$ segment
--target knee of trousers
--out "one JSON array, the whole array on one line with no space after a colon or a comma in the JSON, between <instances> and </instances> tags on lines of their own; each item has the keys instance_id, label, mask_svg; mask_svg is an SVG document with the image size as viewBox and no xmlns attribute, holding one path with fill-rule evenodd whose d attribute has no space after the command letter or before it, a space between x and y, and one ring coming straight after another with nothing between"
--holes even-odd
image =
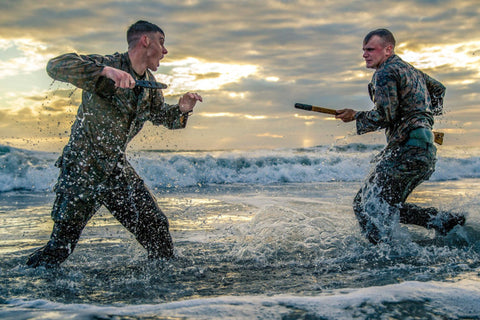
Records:
<instances>
[{"instance_id":1,"label":"knee of trousers","mask_svg":"<svg viewBox=\"0 0 480 320\"><path fill-rule=\"evenodd\" d=\"M372 200L367 197L367 199L364 199L363 189L361 189L354 198L353 203L353 210L358 221L362 229L368 236L372 236L376 238L378 233L378 228L372 218L372 213L374 217L378 213L370 211L377 209L374 207L366 206L365 201ZM373 242L372 240L369 241Z\"/></svg>"},{"instance_id":2,"label":"knee of trousers","mask_svg":"<svg viewBox=\"0 0 480 320\"><path fill-rule=\"evenodd\" d=\"M362 191L360 190L356 195L353 201L353 210L355 214L357 217L364 212L364 209L362 205Z\"/></svg>"},{"instance_id":3,"label":"knee of trousers","mask_svg":"<svg viewBox=\"0 0 480 320\"><path fill-rule=\"evenodd\" d=\"M51 215L52 219L56 222L61 223L66 223L76 225L84 225L90 218L93 213L94 209L94 205L87 202L83 201L79 198L73 195L67 194L57 194L52 210Z\"/></svg>"}]
</instances>

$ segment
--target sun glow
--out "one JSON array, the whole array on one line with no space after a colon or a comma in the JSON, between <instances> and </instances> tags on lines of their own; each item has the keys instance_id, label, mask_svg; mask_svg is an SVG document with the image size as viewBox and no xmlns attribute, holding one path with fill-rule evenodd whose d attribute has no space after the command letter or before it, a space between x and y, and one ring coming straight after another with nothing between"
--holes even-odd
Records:
<instances>
[{"instance_id":1,"label":"sun glow","mask_svg":"<svg viewBox=\"0 0 480 320\"><path fill-rule=\"evenodd\" d=\"M283 135L274 134L270 133L261 133L263 134L258 134L255 136L259 137L272 138L276 139L280 139L284 137Z\"/></svg>"},{"instance_id":2,"label":"sun glow","mask_svg":"<svg viewBox=\"0 0 480 320\"><path fill-rule=\"evenodd\" d=\"M241 118L251 120L260 120L265 119L268 117L264 115L253 115L238 113L224 112L214 113L202 112L197 115L204 117L211 118L227 117L225 118Z\"/></svg>"},{"instance_id":3,"label":"sun glow","mask_svg":"<svg viewBox=\"0 0 480 320\"><path fill-rule=\"evenodd\" d=\"M158 74L157 77L160 81L169 85L169 88L165 90L165 94L169 95L187 91L216 90L229 83L233 83L253 75L257 73L258 69L257 65L249 65L233 64L210 62L202 61L192 57L172 62L161 63L160 65L169 69L168 74Z\"/></svg>"},{"instance_id":4,"label":"sun glow","mask_svg":"<svg viewBox=\"0 0 480 320\"><path fill-rule=\"evenodd\" d=\"M46 63L53 55L47 53L47 46L40 42L30 39L18 39L12 40L4 39L0 39L0 78L23 73L30 73L45 68Z\"/></svg>"},{"instance_id":5,"label":"sun glow","mask_svg":"<svg viewBox=\"0 0 480 320\"><path fill-rule=\"evenodd\" d=\"M459 43L447 45L441 45L423 48L417 51L414 51L407 48L403 49L407 45L400 46L398 51L400 56L406 61L421 69L425 69L434 68L442 66L449 66L455 68L460 68L480 70L480 41L472 41L470 42Z\"/></svg>"}]
</instances>

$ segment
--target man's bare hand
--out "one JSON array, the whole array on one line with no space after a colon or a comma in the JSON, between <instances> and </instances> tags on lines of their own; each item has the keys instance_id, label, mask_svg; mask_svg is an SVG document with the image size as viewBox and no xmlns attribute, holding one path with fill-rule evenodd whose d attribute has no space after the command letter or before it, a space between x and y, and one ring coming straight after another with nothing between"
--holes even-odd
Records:
<instances>
[{"instance_id":1,"label":"man's bare hand","mask_svg":"<svg viewBox=\"0 0 480 320\"><path fill-rule=\"evenodd\" d=\"M187 92L187 93L182 96L179 100L179 107L181 112L183 113L187 113L193 110L197 101L203 102L202 96L198 95L200 94Z\"/></svg>"},{"instance_id":2,"label":"man's bare hand","mask_svg":"<svg viewBox=\"0 0 480 320\"><path fill-rule=\"evenodd\" d=\"M340 109L342 110L337 110L337 112L335 116L336 119L339 119L343 121L344 122L350 122L356 119L355 118L356 111L351 109Z\"/></svg>"},{"instance_id":3,"label":"man's bare hand","mask_svg":"<svg viewBox=\"0 0 480 320\"><path fill-rule=\"evenodd\" d=\"M135 79L128 73L122 70L111 67L106 66L102 71L101 75L106 77L114 81L116 87L125 88L129 88L131 89L135 87Z\"/></svg>"}]
</instances>

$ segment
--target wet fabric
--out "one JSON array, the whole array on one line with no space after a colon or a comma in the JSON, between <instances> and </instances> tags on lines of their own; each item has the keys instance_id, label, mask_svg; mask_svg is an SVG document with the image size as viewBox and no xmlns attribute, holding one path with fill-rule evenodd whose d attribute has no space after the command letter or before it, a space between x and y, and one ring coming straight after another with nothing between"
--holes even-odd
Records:
<instances>
[{"instance_id":1,"label":"wet fabric","mask_svg":"<svg viewBox=\"0 0 480 320\"><path fill-rule=\"evenodd\" d=\"M170 129L177 129L186 127L188 115L180 112L178 105L171 105L165 104L162 91L158 89L144 89L139 92L129 89L115 88L113 94L105 91L105 78L99 75L105 65L123 70L131 74L134 79L141 79L133 70L127 53L108 56L92 55L80 55L72 53L59 56L49 61L47 68L47 72L53 79L70 83L83 90L82 101L72 128L69 141L56 165L61 168L62 173L56 186L57 192L86 193L95 192L95 188L107 179L116 167L121 166L126 173L133 170L127 160L125 154L127 145L138 133L146 122L150 121L155 125L163 125ZM146 80L155 81L153 74L147 70L145 76Z\"/></svg>"},{"instance_id":2,"label":"wet fabric","mask_svg":"<svg viewBox=\"0 0 480 320\"><path fill-rule=\"evenodd\" d=\"M119 222L136 237L137 241L147 250L149 258L168 258L173 256L173 243L169 231L168 219L158 207L154 198L142 180L138 177L133 181L129 181L118 169L109 181L110 188L106 188L87 198L83 198L67 193L58 193L52 211L52 217L54 225L50 239L46 246L42 248L32 255L27 263L29 266L36 267L41 265L52 266L62 263L73 252L80 237L82 231L90 219L103 204Z\"/></svg>"},{"instance_id":3,"label":"wet fabric","mask_svg":"<svg viewBox=\"0 0 480 320\"><path fill-rule=\"evenodd\" d=\"M163 125L170 129L185 128L188 115L181 113L178 105L165 104L162 91L158 89L142 89L136 90L116 88L101 73L105 66L113 67L130 73L134 79L156 80L149 70L140 77L134 72L127 53L106 56L94 55L81 55L70 53L51 59L47 66L47 72L53 79L70 83L83 90L82 98L69 140L56 164L61 170L55 189L57 195L52 211L54 225L50 240L46 245L31 256L27 264L33 267L41 265L55 265L64 261L73 251L86 224L102 204L130 231L147 251L150 258L170 258L173 254L173 245L169 230L167 218L157 205L153 196L126 158L126 147L142 128L146 121L150 121L155 125Z\"/></svg>"},{"instance_id":4,"label":"wet fabric","mask_svg":"<svg viewBox=\"0 0 480 320\"><path fill-rule=\"evenodd\" d=\"M432 216L428 214L423 214L423 209L414 205L404 205L407 198L414 189L422 182L428 179L435 170L436 154L436 147L431 143L427 149L409 146L404 146L386 150L382 153L373 169L368 176L364 185L357 194L354 200L354 211L362 229L369 241L374 243L390 241L396 225L400 222L414 224L427 227Z\"/></svg>"},{"instance_id":5,"label":"wet fabric","mask_svg":"<svg viewBox=\"0 0 480 320\"><path fill-rule=\"evenodd\" d=\"M385 129L388 145L398 145L408 140L410 131L419 128L431 129L434 123L433 114L441 114L443 106L443 97L445 93L445 88L441 83L405 62L399 57L395 55L388 59L376 70L368 87L370 96L375 105L371 111L360 111L356 113L356 119L357 133L360 134ZM434 102L432 105L432 97Z\"/></svg>"},{"instance_id":6,"label":"wet fabric","mask_svg":"<svg viewBox=\"0 0 480 320\"><path fill-rule=\"evenodd\" d=\"M375 244L390 241L398 223L414 224L444 232L454 226L451 222L461 222L463 219L455 220L457 216L447 215L446 222L438 221L439 211L434 208L425 208L405 203L412 191L422 182L429 179L435 169L436 151L433 141L432 127L434 123L433 115L442 114L445 88L441 83L405 62L394 54L389 58L376 70L368 87L369 95L375 106L372 110L357 112L355 117L358 135L385 128L387 146L374 160L375 164L362 187L358 192L353 203L354 211L363 232L369 241Z\"/></svg>"}]
</instances>

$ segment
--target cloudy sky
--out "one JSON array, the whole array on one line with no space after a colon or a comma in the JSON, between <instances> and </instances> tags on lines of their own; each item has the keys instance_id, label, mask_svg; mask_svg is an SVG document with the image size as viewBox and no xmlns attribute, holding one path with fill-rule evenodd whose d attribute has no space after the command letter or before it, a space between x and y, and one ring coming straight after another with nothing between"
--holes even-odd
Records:
<instances>
[{"instance_id":1,"label":"cloudy sky","mask_svg":"<svg viewBox=\"0 0 480 320\"><path fill-rule=\"evenodd\" d=\"M185 91L198 91L204 98L204 102L198 105L186 129L173 131L147 125L132 143L133 149L226 149L304 147L326 144L340 144L357 142L384 143L384 133L355 136L354 123L345 124L325 115L293 109L295 101L333 108L371 109L366 87L374 70L366 69L362 56L362 39L370 30L382 27L390 29L397 38L397 54L447 85L446 114L436 120L435 129L446 133L445 144L467 146L480 145L480 8L478 0L413 0L395 1L373 0L261 0L180 0L150 1L130 0L72 1L2 0L0 4L0 144L37 150L60 151L66 142L79 102L80 91L71 86L52 81L45 72L46 61L54 56L68 52L108 54L126 51L125 33L129 25L142 18L158 24L165 31L168 54L155 74L158 80L170 85L165 92L167 102L174 104Z\"/></svg>"}]
</instances>

